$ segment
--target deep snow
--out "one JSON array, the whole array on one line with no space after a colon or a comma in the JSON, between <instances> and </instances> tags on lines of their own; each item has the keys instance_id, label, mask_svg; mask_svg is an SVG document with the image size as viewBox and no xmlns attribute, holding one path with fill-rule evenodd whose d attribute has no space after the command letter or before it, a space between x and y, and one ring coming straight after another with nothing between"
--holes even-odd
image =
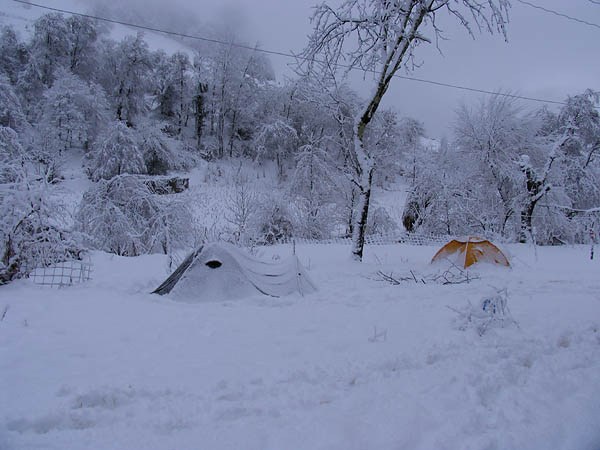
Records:
<instances>
[{"instance_id":1,"label":"deep snow","mask_svg":"<svg viewBox=\"0 0 600 450\"><path fill-rule=\"evenodd\" d=\"M95 252L93 280L82 285L59 289L44 288L23 280L0 288L0 313L9 307L0 325L0 449L547 449L599 449L600 438L600 262L589 260L589 247L534 248L522 245L507 246L513 269L482 267L474 273L481 278L468 284L449 285L405 283L397 287L376 280L376 271L427 274L443 269L428 264L436 248L399 245L367 248L364 264L350 262L348 245L298 246L298 255L320 290L315 294L277 299L257 296L235 301L188 304L149 294L168 274L166 256L126 258ZM481 338L474 329L459 330L459 316L446 306L459 309L506 286L510 311L519 325L489 329ZM290 254L289 245L261 249L262 258Z\"/></svg>"}]
</instances>

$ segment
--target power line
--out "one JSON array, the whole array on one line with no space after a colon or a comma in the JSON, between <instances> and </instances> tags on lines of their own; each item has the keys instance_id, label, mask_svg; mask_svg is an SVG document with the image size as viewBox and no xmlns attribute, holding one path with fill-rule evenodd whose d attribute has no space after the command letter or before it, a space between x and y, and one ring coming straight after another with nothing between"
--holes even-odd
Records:
<instances>
[{"instance_id":1,"label":"power line","mask_svg":"<svg viewBox=\"0 0 600 450\"><path fill-rule=\"evenodd\" d=\"M80 13L64 9L47 6L34 3L24 0L11 0L15 2L43 9L87 18L149 31L222 45L230 46L277 56L292 58L296 60L308 60L295 54L278 51L258 48L232 42L228 42L210 38L171 31L143 25L88 14ZM437 86L490 95L496 95L510 98L543 103L547 103L559 105L565 105L565 102L518 95L476 88L449 83L395 74L395 78L418 82ZM365 72L378 73L374 70L364 70L337 63L336 66ZM518 0L517 1L524 2L524 0Z\"/></svg>"},{"instance_id":2,"label":"power line","mask_svg":"<svg viewBox=\"0 0 600 450\"><path fill-rule=\"evenodd\" d=\"M566 14L550 9L534 4L526 0L516 0L520 3L531 7L545 12L551 14L570 20L600 29L600 25L595 23L589 22ZM600 2L595 2L597 1L589 0L593 3L600 4Z\"/></svg>"}]
</instances>

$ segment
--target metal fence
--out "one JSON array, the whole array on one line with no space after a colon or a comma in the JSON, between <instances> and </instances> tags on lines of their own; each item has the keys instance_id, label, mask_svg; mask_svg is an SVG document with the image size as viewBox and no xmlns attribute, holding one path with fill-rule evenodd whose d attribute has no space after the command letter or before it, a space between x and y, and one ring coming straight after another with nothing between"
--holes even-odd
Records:
<instances>
[{"instance_id":1,"label":"metal fence","mask_svg":"<svg viewBox=\"0 0 600 450\"><path fill-rule=\"evenodd\" d=\"M61 287L81 283L91 279L92 265L90 257L86 257L80 260L76 259L70 259L50 265L36 268L29 273L29 278L35 284L54 287Z\"/></svg>"},{"instance_id":2,"label":"metal fence","mask_svg":"<svg viewBox=\"0 0 600 450\"><path fill-rule=\"evenodd\" d=\"M369 235L365 236L365 245L390 245L399 243L413 245L438 245L445 244L452 237L446 236L411 234L405 234L381 235ZM320 245L337 244L349 245L353 242L351 238L343 238L334 238L321 240L302 238L290 238L277 242L283 244L290 244L295 242L297 244L316 244Z\"/></svg>"}]
</instances>

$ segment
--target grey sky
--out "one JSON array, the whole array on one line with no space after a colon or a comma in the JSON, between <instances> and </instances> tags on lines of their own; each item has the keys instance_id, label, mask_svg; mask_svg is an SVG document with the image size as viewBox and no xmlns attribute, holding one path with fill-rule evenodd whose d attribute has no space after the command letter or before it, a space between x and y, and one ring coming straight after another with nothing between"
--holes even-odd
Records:
<instances>
[{"instance_id":1,"label":"grey sky","mask_svg":"<svg viewBox=\"0 0 600 450\"><path fill-rule=\"evenodd\" d=\"M421 46L417 55L424 64L411 74L417 77L490 90L506 90L523 95L561 101L569 94L576 94L587 88L600 89L600 29L588 26L546 13L512 0L512 5L507 43L498 35L481 34L474 40L454 21L445 21L444 26L449 40L441 43L442 56L434 46ZM222 6L215 6L215 2L196 0L189 6L222 17L236 15L238 23L245 23L244 33L250 41L259 41L263 48L285 51L302 49L311 30L309 19L315 0L237 0ZM447 128L453 119L453 111L461 101L474 102L480 95L398 79L387 94L386 105L395 107L402 115L409 115L423 121L432 137L450 133ZM531 0L537 4L582 19L600 24L600 6L587 0ZM285 64L289 61L273 56L272 61L279 75L285 72ZM369 89L369 82L354 86L359 90ZM524 106L534 108L537 103L523 102Z\"/></svg>"}]
</instances>

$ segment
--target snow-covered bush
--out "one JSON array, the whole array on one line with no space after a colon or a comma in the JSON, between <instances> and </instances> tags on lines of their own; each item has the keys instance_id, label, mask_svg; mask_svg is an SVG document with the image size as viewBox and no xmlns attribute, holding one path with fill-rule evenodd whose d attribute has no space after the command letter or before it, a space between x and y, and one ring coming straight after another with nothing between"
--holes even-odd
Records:
<instances>
[{"instance_id":1,"label":"snow-covered bush","mask_svg":"<svg viewBox=\"0 0 600 450\"><path fill-rule=\"evenodd\" d=\"M109 180L115 176L123 174L143 174L147 173L147 167L143 152L140 148L135 130L126 126L123 122L118 121L112 123L98 138L94 144L92 150L92 156L93 160L90 170L91 178L94 182L102 179Z\"/></svg>"},{"instance_id":2,"label":"snow-covered bush","mask_svg":"<svg viewBox=\"0 0 600 450\"><path fill-rule=\"evenodd\" d=\"M0 126L0 284L23 276L36 267L42 267L72 257L78 257L81 250L70 231L65 227L65 208L51 194L45 177L40 178L34 177L29 173L30 163L18 141L16 133L10 128Z\"/></svg>"},{"instance_id":3,"label":"snow-covered bush","mask_svg":"<svg viewBox=\"0 0 600 450\"><path fill-rule=\"evenodd\" d=\"M24 166L27 160L25 153L20 143L16 132L12 128L0 125L0 184L4 185L7 183L11 183L15 182L24 175Z\"/></svg>"},{"instance_id":4,"label":"snow-covered bush","mask_svg":"<svg viewBox=\"0 0 600 450\"><path fill-rule=\"evenodd\" d=\"M0 126L9 127L15 130L20 130L26 122L25 116L22 110L21 103L9 81L6 76L0 73Z\"/></svg>"},{"instance_id":5,"label":"snow-covered bush","mask_svg":"<svg viewBox=\"0 0 600 450\"><path fill-rule=\"evenodd\" d=\"M335 163L320 140L311 135L309 139L309 143L300 147L296 156L296 167L291 177L289 190L292 200L291 207L294 219L294 235L311 239L321 239L330 237L342 220L341 208L342 198L340 192L343 188L343 182L341 172L335 167Z\"/></svg>"},{"instance_id":6,"label":"snow-covered bush","mask_svg":"<svg viewBox=\"0 0 600 450\"><path fill-rule=\"evenodd\" d=\"M169 253L174 249L194 244L194 221L188 206L177 195L158 195L153 193L145 182L143 177L127 175L119 175L109 180L102 180L85 193L76 215L79 228L89 239L94 248L124 256L133 256L149 253Z\"/></svg>"},{"instance_id":7,"label":"snow-covered bush","mask_svg":"<svg viewBox=\"0 0 600 450\"><path fill-rule=\"evenodd\" d=\"M479 336L483 336L490 328L498 327L503 328L510 326L518 326L508 307L508 294L506 289L502 289L492 295L484 297L475 305L470 302L464 307L460 309L450 308L459 315L457 325L459 330L475 329Z\"/></svg>"},{"instance_id":8,"label":"snow-covered bush","mask_svg":"<svg viewBox=\"0 0 600 450\"><path fill-rule=\"evenodd\" d=\"M323 204L318 208L314 208L314 204L309 199L302 197L297 197L290 205L294 234L294 236L310 239L326 239L331 238L342 223L343 219L340 206L334 203Z\"/></svg>"},{"instance_id":9,"label":"snow-covered bush","mask_svg":"<svg viewBox=\"0 0 600 450\"><path fill-rule=\"evenodd\" d=\"M137 132L138 145L143 155L148 175L164 175L170 170L181 167L183 164L177 154L181 149L179 143L162 132L162 127L160 123L145 121L138 127Z\"/></svg>"},{"instance_id":10,"label":"snow-covered bush","mask_svg":"<svg viewBox=\"0 0 600 450\"><path fill-rule=\"evenodd\" d=\"M226 198L225 211L225 219L229 225L227 231L228 239L236 244L247 245L256 240L257 231L255 225L260 207L259 196L252 186L245 179L239 179L236 183L233 189Z\"/></svg>"},{"instance_id":11,"label":"snow-covered bush","mask_svg":"<svg viewBox=\"0 0 600 450\"><path fill-rule=\"evenodd\" d=\"M387 235L395 232L398 230L398 226L384 207L373 205L373 209L369 212L366 233L370 235Z\"/></svg>"},{"instance_id":12,"label":"snow-covered bush","mask_svg":"<svg viewBox=\"0 0 600 450\"><path fill-rule=\"evenodd\" d=\"M277 166L277 174L280 181L284 179L286 164L290 158L293 149L295 148L298 138L296 130L287 122L281 118L276 118L271 122L263 123L259 128L256 135L255 140L257 148L257 160L261 160L266 159L275 161Z\"/></svg>"},{"instance_id":13,"label":"snow-covered bush","mask_svg":"<svg viewBox=\"0 0 600 450\"><path fill-rule=\"evenodd\" d=\"M289 238L293 236L293 229L292 218L286 200L280 197L268 197L263 200L261 209L257 217L256 227L257 233L257 243L271 245Z\"/></svg>"}]
</instances>

